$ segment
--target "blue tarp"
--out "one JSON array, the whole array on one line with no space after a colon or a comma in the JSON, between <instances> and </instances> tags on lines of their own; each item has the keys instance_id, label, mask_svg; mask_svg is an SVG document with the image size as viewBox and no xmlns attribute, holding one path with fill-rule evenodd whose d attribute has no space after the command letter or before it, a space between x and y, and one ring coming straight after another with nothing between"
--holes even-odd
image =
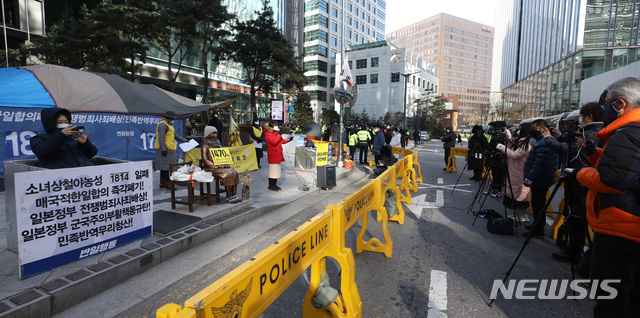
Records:
<instances>
[{"instance_id":1,"label":"blue tarp","mask_svg":"<svg viewBox=\"0 0 640 318\"><path fill-rule=\"evenodd\" d=\"M56 107L55 103L48 92L33 74L29 71L23 69L11 68L2 68L0 71L0 106L9 107L39 107L43 108L50 107Z\"/></svg>"}]
</instances>

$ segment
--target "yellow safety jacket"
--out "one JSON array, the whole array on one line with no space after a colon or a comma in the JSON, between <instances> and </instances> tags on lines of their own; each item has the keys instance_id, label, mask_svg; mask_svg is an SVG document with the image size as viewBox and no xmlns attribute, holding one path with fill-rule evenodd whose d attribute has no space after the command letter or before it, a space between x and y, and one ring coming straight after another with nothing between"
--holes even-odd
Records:
<instances>
[{"instance_id":1,"label":"yellow safety jacket","mask_svg":"<svg viewBox=\"0 0 640 318\"><path fill-rule=\"evenodd\" d=\"M254 134L257 138L260 138L262 136L263 132L263 128L261 127L257 128L252 126Z\"/></svg>"},{"instance_id":2,"label":"yellow safety jacket","mask_svg":"<svg viewBox=\"0 0 640 318\"><path fill-rule=\"evenodd\" d=\"M327 127L328 126L324 125L322 127L322 132L323 134L326 133Z\"/></svg>"},{"instance_id":3,"label":"yellow safety jacket","mask_svg":"<svg viewBox=\"0 0 640 318\"><path fill-rule=\"evenodd\" d=\"M348 145L351 146L356 146L358 138L358 135L356 134L351 134L349 137L349 141Z\"/></svg>"},{"instance_id":4,"label":"yellow safety jacket","mask_svg":"<svg viewBox=\"0 0 640 318\"><path fill-rule=\"evenodd\" d=\"M167 122L162 120L163 121L160 121L156 127L156 136L154 148L156 149L160 149L158 134L158 131L159 125L163 123L168 126L169 129L165 136L165 143L168 150L176 150L175 132L175 128Z\"/></svg>"},{"instance_id":5,"label":"yellow safety jacket","mask_svg":"<svg viewBox=\"0 0 640 318\"><path fill-rule=\"evenodd\" d=\"M365 130L359 130L357 134L359 142L368 142L371 138L371 136L369 132Z\"/></svg>"}]
</instances>

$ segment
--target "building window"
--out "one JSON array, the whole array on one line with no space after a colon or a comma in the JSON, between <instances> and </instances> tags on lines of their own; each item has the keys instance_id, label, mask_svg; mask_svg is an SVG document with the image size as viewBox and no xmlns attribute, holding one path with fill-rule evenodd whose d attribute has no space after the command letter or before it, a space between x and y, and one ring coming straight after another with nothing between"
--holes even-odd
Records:
<instances>
[{"instance_id":1,"label":"building window","mask_svg":"<svg viewBox=\"0 0 640 318\"><path fill-rule=\"evenodd\" d=\"M328 69L328 63L324 61L318 60L313 60L311 61L304 62L303 68L304 67L304 72L311 71L319 71L327 73Z\"/></svg>"},{"instance_id":2,"label":"building window","mask_svg":"<svg viewBox=\"0 0 640 318\"><path fill-rule=\"evenodd\" d=\"M373 84L378 83L378 74L370 74L370 83Z\"/></svg>"},{"instance_id":3,"label":"building window","mask_svg":"<svg viewBox=\"0 0 640 318\"><path fill-rule=\"evenodd\" d=\"M320 45L316 46L305 47L304 50L304 55L307 56L313 56L317 55L325 57L327 57L328 53L328 48L324 46Z\"/></svg>"},{"instance_id":4,"label":"building window","mask_svg":"<svg viewBox=\"0 0 640 318\"><path fill-rule=\"evenodd\" d=\"M304 41L307 42L318 40L325 42L327 42L328 38L328 33L324 31L320 30L314 30L309 32L305 32L304 37Z\"/></svg>"},{"instance_id":5,"label":"building window","mask_svg":"<svg viewBox=\"0 0 640 318\"><path fill-rule=\"evenodd\" d=\"M338 17L338 9L334 7L333 6L331 10L332 16L337 17Z\"/></svg>"},{"instance_id":6,"label":"building window","mask_svg":"<svg viewBox=\"0 0 640 318\"><path fill-rule=\"evenodd\" d=\"M379 59L378 57L374 57L372 58L371 59L371 67L378 67L379 65Z\"/></svg>"},{"instance_id":7,"label":"building window","mask_svg":"<svg viewBox=\"0 0 640 318\"><path fill-rule=\"evenodd\" d=\"M360 60L356 60L356 69L360 69L368 67L367 66L367 60L365 59L358 59Z\"/></svg>"},{"instance_id":8,"label":"building window","mask_svg":"<svg viewBox=\"0 0 640 318\"><path fill-rule=\"evenodd\" d=\"M391 73L391 82L399 82L400 80L400 74L398 73Z\"/></svg>"},{"instance_id":9,"label":"building window","mask_svg":"<svg viewBox=\"0 0 640 318\"><path fill-rule=\"evenodd\" d=\"M366 80L367 76L365 75L360 75L356 76L356 84L360 85L362 84L366 84L367 81Z\"/></svg>"}]
</instances>

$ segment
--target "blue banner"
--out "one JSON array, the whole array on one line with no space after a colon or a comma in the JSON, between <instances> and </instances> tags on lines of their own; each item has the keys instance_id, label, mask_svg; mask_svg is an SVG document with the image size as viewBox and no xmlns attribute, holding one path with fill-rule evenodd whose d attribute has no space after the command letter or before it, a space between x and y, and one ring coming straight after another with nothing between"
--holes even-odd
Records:
<instances>
[{"instance_id":1,"label":"blue banner","mask_svg":"<svg viewBox=\"0 0 640 318\"><path fill-rule=\"evenodd\" d=\"M98 149L98 156L132 161L155 160L155 154L154 147L157 123L161 120L161 116L128 114L104 113L72 113L72 125L84 126L90 140ZM9 160L18 160L35 159L29 143L30 137L45 132L40 120L41 108L3 107L0 110L0 145L4 145L4 151L0 152L0 158L3 162ZM183 119L175 121L174 125L177 135L183 136ZM0 165L0 178L4 178L4 167ZM183 154L178 146L177 153L181 159Z\"/></svg>"}]
</instances>

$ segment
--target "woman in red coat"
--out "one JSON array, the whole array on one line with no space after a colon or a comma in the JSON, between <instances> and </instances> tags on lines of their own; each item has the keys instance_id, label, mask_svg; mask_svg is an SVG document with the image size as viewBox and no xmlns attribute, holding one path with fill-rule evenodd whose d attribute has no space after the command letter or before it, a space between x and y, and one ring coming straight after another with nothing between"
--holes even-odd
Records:
<instances>
[{"instance_id":1,"label":"woman in red coat","mask_svg":"<svg viewBox=\"0 0 640 318\"><path fill-rule=\"evenodd\" d=\"M267 154L268 154L269 172L269 190L278 191L282 189L277 186L277 180L281 175L281 162L284 162L283 151L282 145L292 140L293 136L288 140L283 139L279 132L278 121L273 121L264 124L265 140L268 147Z\"/></svg>"}]
</instances>

